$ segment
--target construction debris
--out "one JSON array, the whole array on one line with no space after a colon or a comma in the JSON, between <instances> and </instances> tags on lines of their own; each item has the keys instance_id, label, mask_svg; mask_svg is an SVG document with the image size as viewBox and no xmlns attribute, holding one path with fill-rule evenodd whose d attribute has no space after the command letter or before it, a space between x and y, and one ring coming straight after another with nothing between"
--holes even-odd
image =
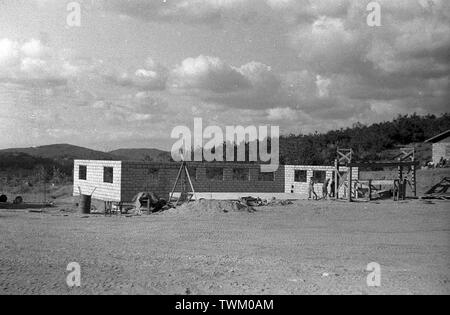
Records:
<instances>
[{"instance_id":1,"label":"construction debris","mask_svg":"<svg viewBox=\"0 0 450 315\"><path fill-rule=\"evenodd\" d=\"M221 213L231 213L242 212L253 213L257 211L254 208L241 203L240 201L232 201L210 200L201 199L201 200L190 202L164 212L164 214L173 215L189 214L190 215L213 215Z\"/></svg>"},{"instance_id":2,"label":"construction debris","mask_svg":"<svg viewBox=\"0 0 450 315\"><path fill-rule=\"evenodd\" d=\"M135 196L132 201L135 207L135 211L139 214L142 214L142 211L148 211L149 213L153 213L162 211L167 205L167 201L158 197L157 195L151 192L141 192Z\"/></svg>"},{"instance_id":3,"label":"construction debris","mask_svg":"<svg viewBox=\"0 0 450 315\"><path fill-rule=\"evenodd\" d=\"M6 203L8 199L6 195L1 195L0 198L0 203Z\"/></svg>"},{"instance_id":4,"label":"construction debris","mask_svg":"<svg viewBox=\"0 0 450 315\"><path fill-rule=\"evenodd\" d=\"M13 204L18 205L23 204L24 202L23 197L19 196L18 196L14 199Z\"/></svg>"},{"instance_id":5,"label":"construction debris","mask_svg":"<svg viewBox=\"0 0 450 315\"><path fill-rule=\"evenodd\" d=\"M426 192L424 197L421 198L427 200L433 199L444 200L450 200L450 190L449 192L450 184L450 177L445 177L437 184L433 186L430 190Z\"/></svg>"},{"instance_id":6,"label":"construction debris","mask_svg":"<svg viewBox=\"0 0 450 315\"><path fill-rule=\"evenodd\" d=\"M203 199L186 203L178 207L163 212L169 215L171 214L178 215L182 214L205 215L213 215L222 213L253 213L257 212L256 207L273 206L284 206L292 204L292 201L284 200L276 200L275 198L270 201L264 200L260 198L250 197L244 197L238 200L209 200Z\"/></svg>"},{"instance_id":7,"label":"construction debris","mask_svg":"<svg viewBox=\"0 0 450 315\"><path fill-rule=\"evenodd\" d=\"M289 200L278 200L274 198L270 201L266 200L262 200L261 198L248 197L244 197L239 200L241 204L242 204L253 207L270 206L284 206L292 204L293 202Z\"/></svg>"},{"instance_id":8,"label":"construction debris","mask_svg":"<svg viewBox=\"0 0 450 315\"><path fill-rule=\"evenodd\" d=\"M239 202L242 204L246 206L253 207L263 206L267 205L267 201L264 201L260 198L248 197L244 197L239 200Z\"/></svg>"}]
</instances>

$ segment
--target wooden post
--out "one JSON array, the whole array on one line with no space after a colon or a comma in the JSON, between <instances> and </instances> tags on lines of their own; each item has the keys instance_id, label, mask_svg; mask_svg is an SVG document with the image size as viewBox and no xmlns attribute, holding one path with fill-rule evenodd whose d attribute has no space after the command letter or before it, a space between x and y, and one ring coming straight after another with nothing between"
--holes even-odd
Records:
<instances>
[{"instance_id":1,"label":"wooden post","mask_svg":"<svg viewBox=\"0 0 450 315\"><path fill-rule=\"evenodd\" d=\"M352 168L350 165L348 168L348 201L351 202L352 202L352 187L353 183L352 180Z\"/></svg>"},{"instance_id":2,"label":"wooden post","mask_svg":"<svg viewBox=\"0 0 450 315\"><path fill-rule=\"evenodd\" d=\"M368 183L369 187L368 192L369 196L368 197L369 201L372 201L372 180L369 180L369 185Z\"/></svg>"},{"instance_id":3,"label":"wooden post","mask_svg":"<svg viewBox=\"0 0 450 315\"><path fill-rule=\"evenodd\" d=\"M417 176L416 170L416 166L412 166L412 179L413 195L415 197L417 197L417 183L416 179L417 181L416 174Z\"/></svg>"},{"instance_id":4,"label":"wooden post","mask_svg":"<svg viewBox=\"0 0 450 315\"><path fill-rule=\"evenodd\" d=\"M408 183L407 179L404 179L403 181L403 185L402 189L403 187L402 194L402 200L406 200L406 195L407 181Z\"/></svg>"},{"instance_id":5,"label":"wooden post","mask_svg":"<svg viewBox=\"0 0 450 315\"><path fill-rule=\"evenodd\" d=\"M337 201L339 198L339 162L336 158L335 163L335 179L334 177L335 185L335 195L334 197Z\"/></svg>"},{"instance_id":6,"label":"wooden post","mask_svg":"<svg viewBox=\"0 0 450 315\"><path fill-rule=\"evenodd\" d=\"M397 201L401 201L399 200L402 199L403 189L403 168L402 166L398 166L398 197Z\"/></svg>"}]
</instances>

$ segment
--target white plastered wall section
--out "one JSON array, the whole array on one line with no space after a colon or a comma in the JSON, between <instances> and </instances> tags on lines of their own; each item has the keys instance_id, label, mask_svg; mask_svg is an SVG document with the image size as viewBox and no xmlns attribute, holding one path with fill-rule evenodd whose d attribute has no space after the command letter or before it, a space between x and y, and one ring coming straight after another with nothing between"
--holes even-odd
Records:
<instances>
[{"instance_id":1,"label":"white plastered wall section","mask_svg":"<svg viewBox=\"0 0 450 315\"><path fill-rule=\"evenodd\" d=\"M333 179L335 170L335 166L304 166L286 165L285 168L285 193L288 194L296 195L298 199L307 199L309 194L309 186L310 178L314 177L314 172L321 171L326 173L326 179L330 179L330 183ZM306 182L295 182L295 171L306 171ZM314 185L315 191L321 197L323 187L323 183L318 183ZM352 168L352 177L354 181L359 179L359 168ZM349 168L345 167L340 167L340 172L347 172ZM340 191L341 196L344 192L344 187L342 187Z\"/></svg>"},{"instance_id":2,"label":"white plastered wall section","mask_svg":"<svg viewBox=\"0 0 450 315\"><path fill-rule=\"evenodd\" d=\"M122 161L103 161L81 160L74 160L74 179L73 196L80 196L79 190L84 195L91 195L93 191L92 199L95 199L104 201L119 202L121 201L121 191L122 169ZM113 168L113 183L104 183L104 168L106 167ZM79 179L79 172L80 166L87 166L86 180Z\"/></svg>"}]
</instances>

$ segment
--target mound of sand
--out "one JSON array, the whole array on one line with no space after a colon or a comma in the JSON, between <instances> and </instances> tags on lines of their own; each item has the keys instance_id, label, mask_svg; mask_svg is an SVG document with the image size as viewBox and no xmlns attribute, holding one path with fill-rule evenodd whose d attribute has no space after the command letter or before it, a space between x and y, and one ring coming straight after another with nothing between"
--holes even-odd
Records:
<instances>
[{"instance_id":1,"label":"mound of sand","mask_svg":"<svg viewBox=\"0 0 450 315\"><path fill-rule=\"evenodd\" d=\"M189 214L200 215L206 214L233 213L253 213L257 211L254 208L244 205L238 201L230 201L208 200L200 200L184 204L176 208L171 209L162 213L169 215Z\"/></svg>"}]
</instances>

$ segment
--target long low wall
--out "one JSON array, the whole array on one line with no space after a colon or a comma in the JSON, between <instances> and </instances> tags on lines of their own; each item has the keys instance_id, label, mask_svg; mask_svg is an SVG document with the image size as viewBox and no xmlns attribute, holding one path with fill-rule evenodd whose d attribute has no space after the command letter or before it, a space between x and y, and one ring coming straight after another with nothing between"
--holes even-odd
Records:
<instances>
[{"instance_id":1,"label":"long low wall","mask_svg":"<svg viewBox=\"0 0 450 315\"><path fill-rule=\"evenodd\" d=\"M256 164L222 163L209 163L189 162L188 168L192 182L195 191L201 193L227 193L235 191L239 191L244 192L248 191L264 193L285 193L285 180L284 167L280 167L273 175L272 180L265 180L260 178L260 166ZM173 188L181 165L177 163L166 164L162 163L128 162L123 162L122 169L122 197L123 201L130 201L137 192L144 191L151 191L164 198L168 198ZM208 178L207 171L216 169L220 175L213 179ZM247 176L238 180L234 178L234 170L242 171ZM183 176L180 180L176 188L175 192L181 192L182 188L182 184L185 180L183 171Z\"/></svg>"},{"instance_id":2,"label":"long low wall","mask_svg":"<svg viewBox=\"0 0 450 315\"><path fill-rule=\"evenodd\" d=\"M335 170L333 166L280 166L276 172L268 174L260 172L260 165L256 164L226 163L209 163L189 162L188 167L195 192L205 199L236 199L247 196L260 197L266 199L274 197L278 199L308 199L310 177L318 177L324 182L328 179L333 180ZM180 167L180 163L161 163L122 161L102 161L76 160L74 166L74 196L78 195L80 189L84 195L94 191L93 198L106 201L121 202L130 202L138 192L153 192L163 198L168 199L176 180ZM104 183L106 168L113 169L113 183ZM180 193L182 190L182 183L187 181L183 175L174 191ZM324 183L319 182L314 186L316 192L320 197ZM360 174L354 169L353 178L358 179ZM340 171L346 171L345 167Z\"/></svg>"}]
</instances>

